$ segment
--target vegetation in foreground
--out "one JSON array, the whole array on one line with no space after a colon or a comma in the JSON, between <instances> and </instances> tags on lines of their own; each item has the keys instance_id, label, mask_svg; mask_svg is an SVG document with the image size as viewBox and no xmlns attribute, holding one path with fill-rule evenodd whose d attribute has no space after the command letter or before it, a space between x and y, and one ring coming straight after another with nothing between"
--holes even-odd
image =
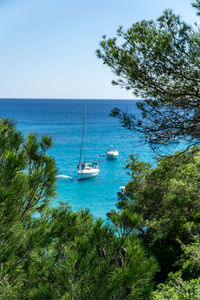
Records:
<instances>
[{"instance_id":1,"label":"vegetation in foreground","mask_svg":"<svg viewBox=\"0 0 200 300\"><path fill-rule=\"evenodd\" d=\"M117 206L120 210L108 213L111 222L107 225L100 219L94 220L87 210L74 213L67 204L61 203L57 208L51 209L48 204L49 200L55 195L55 189L57 169L54 160L46 153L52 145L51 139L46 136L39 138L31 133L25 140L11 121L5 119L0 122L0 145L1 153L0 176L0 235L1 239L0 256L0 299L141 299L198 299L200 284L199 278L200 272L200 245L199 241L200 221L200 203L199 199L200 177L200 155L196 148L174 157L162 159L156 168L152 169L150 165L137 160L134 156L130 156L130 161L127 166L133 179L127 184L125 193L120 196Z\"/></svg>"},{"instance_id":2,"label":"vegetation in foreground","mask_svg":"<svg viewBox=\"0 0 200 300\"><path fill-rule=\"evenodd\" d=\"M200 272L200 198L199 194L200 184L200 154L197 148L193 148L184 153L175 153L175 156L163 158L158 164L156 168L151 168L150 164L138 161L132 154L126 168L129 170L132 179L126 186L125 193L120 196L117 206L120 210L120 212L113 210L107 214L114 224L123 224L128 227L131 234L134 229L137 229L137 236L141 240L145 251L155 257L159 265L159 269L154 278L157 287L153 294L153 298L158 299L199 299L200 281L199 282Z\"/></svg>"},{"instance_id":3,"label":"vegetation in foreground","mask_svg":"<svg viewBox=\"0 0 200 300\"><path fill-rule=\"evenodd\" d=\"M54 160L46 153L52 145L51 139L44 135L40 140L36 135L30 134L25 140L15 128L13 123L5 119L0 122L0 148L1 152L0 175L0 237L1 242L0 253L0 299L122 299L149 299L153 288L153 277L157 268L157 264L154 258L149 255L142 246L139 238L134 234L128 236L118 235L113 226L104 224L102 220L94 220L87 211L80 211L73 213L69 206L62 203L56 209L49 209L48 202L55 194L56 175L57 171Z\"/></svg>"}]
</instances>

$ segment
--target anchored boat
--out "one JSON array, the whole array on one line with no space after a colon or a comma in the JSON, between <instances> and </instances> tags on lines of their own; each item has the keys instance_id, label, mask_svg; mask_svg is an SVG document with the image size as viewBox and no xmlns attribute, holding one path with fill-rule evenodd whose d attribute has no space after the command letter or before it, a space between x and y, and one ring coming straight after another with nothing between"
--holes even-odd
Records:
<instances>
[{"instance_id":1,"label":"anchored boat","mask_svg":"<svg viewBox=\"0 0 200 300\"><path fill-rule=\"evenodd\" d=\"M107 150L106 155L108 159L114 159L118 158L119 154L119 152L112 146L110 146Z\"/></svg>"},{"instance_id":2,"label":"anchored boat","mask_svg":"<svg viewBox=\"0 0 200 300\"><path fill-rule=\"evenodd\" d=\"M79 164L77 166L78 179L88 179L94 177L98 175L100 170L98 166L98 163L91 162L91 163L86 162L86 122L87 110L87 106L85 105L84 117L83 128L81 143L80 154ZM83 156L83 161L82 158L82 154Z\"/></svg>"}]
</instances>

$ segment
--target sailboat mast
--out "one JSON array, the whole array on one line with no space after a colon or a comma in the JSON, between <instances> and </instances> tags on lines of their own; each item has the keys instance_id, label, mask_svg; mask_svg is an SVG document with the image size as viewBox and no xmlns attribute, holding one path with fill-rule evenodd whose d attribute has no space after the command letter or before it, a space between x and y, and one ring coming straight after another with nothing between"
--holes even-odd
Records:
<instances>
[{"instance_id":1,"label":"sailboat mast","mask_svg":"<svg viewBox=\"0 0 200 300\"><path fill-rule=\"evenodd\" d=\"M84 115L83 123L82 132L81 145L80 150L79 165L80 166L81 161L82 157L83 145L85 141L84 142L85 128L85 113Z\"/></svg>"},{"instance_id":2,"label":"sailboat mast","mask_svg":"<svg viewBox=\"0 0 200 300\"><path fill-rule=\"evenodd\" d=\"M86 118L87 110L87 105L85 105L84 121L84 163L86 163L86 120L87 122Z\"/></svg>"}]
</instances>

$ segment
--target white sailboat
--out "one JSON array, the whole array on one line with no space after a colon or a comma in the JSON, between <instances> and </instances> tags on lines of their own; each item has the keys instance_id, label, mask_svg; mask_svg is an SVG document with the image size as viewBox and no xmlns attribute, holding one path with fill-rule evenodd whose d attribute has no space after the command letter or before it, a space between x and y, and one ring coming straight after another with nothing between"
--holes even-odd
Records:
<instances>
[{"instance_id":1,"label":"white sailboat","mask_svg":"<svg viewBox=\"0 0 200 300\"><path fill-rule=\"evenodd\" d=\"M86 162L86 117L87 113L86 110L87 108L85 104L84 121L83 126L83 130L81 142L80 156L79 163L77 166L77 171L79 180L80 179L88 179L94 177L98 175L100 170L98 166L98 163L90 163ZM84 152L84 157L82 161L82 158L82 152Z\"/></svg>"}]
</instances>

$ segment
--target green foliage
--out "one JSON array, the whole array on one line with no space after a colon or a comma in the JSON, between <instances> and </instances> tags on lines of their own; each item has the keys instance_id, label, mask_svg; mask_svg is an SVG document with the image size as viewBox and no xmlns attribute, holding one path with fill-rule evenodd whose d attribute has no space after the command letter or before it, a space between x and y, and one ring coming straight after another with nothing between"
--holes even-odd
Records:
<instances>
[{"instance_id":1,"label":"green foliage","mask_svg":"<svg viewBox=\"0 0 200 300\"><path fill-rule=\"evenodd\" d=\"M177 300L181 299L182 300L199 300L200 290L200 279L193 279L189 281L183 281L181 277L178 274L174 275L171 274L169 282L166 284L160 284L158 288L154 293L153 291L153 299L160 300L164 299Z\"/></svg>"},{"instance_id":2,"label":"green foliage","mask_svg":"<svg viewBox=\"0 0 200 300\"><path fill-rule=\"evenodd\" d=\"M137 216L131 216L124 212L122 220L124 228L121 235L118 235L118 225L114 222L113 226L106 224L101 220L94 220L88 211L79 211L74 213L68 205L61 203L58 207L50 209L48 205L50 199L55 196L56 175L57 169L53 158L47 154L48 149L52 147L52 140L48 137L38 137L34 134L29 134L25 139L15 128L13 123L6 119L0 122L0 254L0 298L4 300L61 299L150 299L153 286L153 277L157 269L155 259L148 256L143 249L141 243L134 233L128 232L128 228L139 222Z\"/></svg>"},{"instance_id":3,"label":"green foliage","mask_svg":"<svg viewBox=\"0 0 200 300\"><path fill-rule=\"evenodd\" d=\"M122 210L121 217L125 211L129 211L125 214L133 216L139 215L137 224L130 226L130 231L136 229L141 237L146 248L154 254L158 261L161 268L161 272L157 277L157 281L166 279L168 272L178 270L183 263L180 259L184 251L184 245L194 247L196 245L195 249L199 247L200 221L200 197L199 193L200 185L200 155L196 147L184 153L177 153L173 156L161 159L156 168L154 169L148 164L139 161L131 154L130 161L127 166L133 179L126 185L126 193L119 198L118 207ZM196 250L193 260L189 260L184 264L183 279L189 279L198 277L199 273L199 255ZM111 215L115 218L116 214L112 211ZM187 251L195 251L192 247L187 249L193 249ZM183 261L187 260L182 256Z\"/></svg>"},{"instance_id":4,"label":"green foliage","mask_svg":"<svg viewBox=\"0 0 200 300\"><path fill-rule=\"evenodd\" d=\"M177 152L175 156L168 157L160 161L155 169L151 169L149 165L142 162L139 162L131 155L131 162L126 166L132 171L132 180L127 184L126 189L127 193L131 194L131 208L136 212L143 215L145 220L150 222L152 228L157 231L160 235L165 236L166 232L166 227L170 229L174 222L178 224L185 224L184 229L181 234L186 241L191 230L188 222L191 222L199 219L200 198L199 193L200 167L200 156L196 148L192 150L182 154Z\"/></svg>"},{"instance_id":5,"label":"green foliage","mask_svg":"<svg viewBox=\"0 0 200 300\"><path fill-rule=\"evenodd\" d=\"M22 136L15 128L14 123L6 119L0 121L0 238L1 242L0 253L0 264L1 268L0 283L0 294L2 299L17 299L18 292L23 284L25 274L23 270L30 254L42 239L42 235L37 232L40 229L31 228L31 215L35 212L40 212L42 209L55 194L56 175L57 171L53 158L46 155L46 151L50 148L52 144L51 139L44 137L40 139L31 133L25 140Z\"/></svg>"},{"instance_id":6,"label":"green foliage","mask_svg":"<svg viewBox=\"0 0 200 300\"><path fill-rule=\"evenodd\" d=\"M200 274L200 247L199 238L197 237L195 242L186 246L187 245L181 244L181 245L183 252L180 263L181 263L181 274L183 279L185 280L189 280L192 278L198 278Z\"/></svg>"},{"instance_id":7,"label":"green foliage","mask_svg":"<svg viewBox=\"0 0 200 300\"><path fill-rule=\"evenodd\" d=\"M197 9L197 14L199 17L200 13L200 1L198 0L194 0L196 1L192 3L192 6Z\"/></svg>"},{"instance_id":8,"label":"green foliage","mask_svg":"<svg viewBox=\"0 0 200 300\"><path fill-rule=\"evenodd\" d=\"M183 299L188 300L199 299L200 291L200 277L199 279L200 271L200 245L199 240L197 242L190 245L186 246L182 244L183 254L181 260L182 265L180 267L180 271L174 274L172 273L169 274L168 279L166 283L158 285L156 289L153 293L153 299Z\"/></svg>"},{"instance_id":9,"label":"green foliage","mask_svg":"<svg viewBox=\"0 0 200 300\"><path fill-rule=\"evenodd\" d=\"M115 210L111 210L111 212L107 213L108 218L111 220L114 227L119 236L123 237L122 238L126 237L132 233L137 231L136 230L136 229L140 229L141 225L141 219L138 214L132 214L129 210L125 209L122 209L121 212L116 212Z\"/></svg>"},{"instance_id":10,"label":"green foliage","mask_svg":"<svg viewBox=\"0 0 200 300\"><path fill-rule=\"evenodd\" d=\"M198 27L193 28L182 20L180 16L176 16L172 10L165 10L162 16L158 18L156 22L143 20L134 24L125 31L121 26L117 32L116 37L112 38L108 38L104 35L96 55L110 68L117 78L113 83L133 92L138 97L145 100L139 101L137 105L141 112L141 115L131 114L116 108L112 111L111 116L119 118L121 125L130 130L135 130L146 134L146 139L150 142L164 142L176 138L182 138L191 137L194 143L194 137L199 137L200 127L199 119L200 91L199 87L200 77L199 50L200 52L200 36ZM200 2L197 0L193 5L199 12Z\"/></svg>"}]
</instances>

